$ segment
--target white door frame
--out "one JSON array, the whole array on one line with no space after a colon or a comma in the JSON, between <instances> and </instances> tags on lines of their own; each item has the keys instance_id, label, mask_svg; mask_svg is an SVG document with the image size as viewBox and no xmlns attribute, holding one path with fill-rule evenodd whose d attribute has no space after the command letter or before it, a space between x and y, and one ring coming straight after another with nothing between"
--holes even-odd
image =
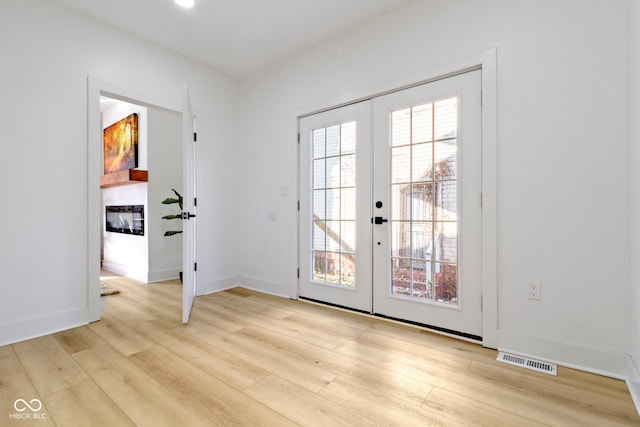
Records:
<instances>
[{"instance_id":1,"label":"white door frame","mask_svg":"<svg viewBox=\"0 0 640 427\"><path fill-rule=\"evenodd\" d=\"M497 216L498 199L497 193L497 48L491 48L481 52L456 59L414 72L342 97L345 101L330 105L312 105L306 108L306 113L300 114L297 118L299 133L299 123L301 118L318 113L400 90L434 81L474 69L480 69L482 73L481 79L482 101L482 273L482 300L483 346L493 348L498 347L498 283L497 248L498 239ZM296 202L292 207L298 220L295 226L295 249L299 244L299 213ZM299 151L296 157L298 161L296 183L298 199L300 200ZM300 264L298 257L293 257L291 271L297 272ZM300 281L296 274L295 281L297 285L296 296L299 296Z\"/></svg>"},{"instance_id":2,"label":"white door frame","mask_svg":"<svg viewBox=\"0 0 640 427\"><path fill-rule=\"evenodd\" d=\"M87 223L88 240L87 245L87 299L88 321L92 322L100 320L102 309L100 299L100 258L101 245L100 238L102 227L102 196L99 184L102 171L101 157L102 137L102 126L100 117L100 96L103 95L140 105L156 106L182 114L181 97L174 100L160 99L156 96L117 86L88 77L87 82Z\"/></svg>"}]
</instances>

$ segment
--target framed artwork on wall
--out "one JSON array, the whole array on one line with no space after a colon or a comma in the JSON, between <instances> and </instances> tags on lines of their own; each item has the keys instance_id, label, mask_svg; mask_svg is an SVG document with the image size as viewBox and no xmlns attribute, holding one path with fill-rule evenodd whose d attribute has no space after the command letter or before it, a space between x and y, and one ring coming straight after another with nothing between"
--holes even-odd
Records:
<instances>
[{"instance_id":1,"label":"framed artwork on wall","mask_svg":"<svg viewBox=\"0 0 640 427\"><path fill-rule=\"evenodd\" d=\"M124 118L104 129L104 174L112 173L124 170L132 169L138 167L138 115L135 113Z\"/></svg>"}]
</instances>

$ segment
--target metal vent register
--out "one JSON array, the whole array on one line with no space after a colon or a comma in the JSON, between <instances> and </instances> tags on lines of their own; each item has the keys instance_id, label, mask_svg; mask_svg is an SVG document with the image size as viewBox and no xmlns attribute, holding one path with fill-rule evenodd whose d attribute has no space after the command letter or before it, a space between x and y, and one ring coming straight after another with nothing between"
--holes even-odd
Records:
<instances>
[{"instance_id":1,"label":"metal vent register","mask_svg":"<svg viewBox=\"0 0 640 427\"><path fill-rule=\"evenodd\" d=\"M541 361L523 356L510 354L509 353L499 352L498 356L496 360L505 363L529 369L547 374L557 376L557 365L552 363Z\"/></svg>"}]
</instances>

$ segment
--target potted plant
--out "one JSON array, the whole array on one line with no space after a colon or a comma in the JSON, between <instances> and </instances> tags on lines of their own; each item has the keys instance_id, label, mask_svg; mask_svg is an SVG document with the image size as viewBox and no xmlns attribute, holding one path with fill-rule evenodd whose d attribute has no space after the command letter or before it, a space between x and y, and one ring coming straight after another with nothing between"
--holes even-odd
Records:
<instances>
[{"instance_id":1,"label":"potted plant","mask_svg":"<svg viewBox=\"0 0 640 427\"><path fill-rule=\"evenodd\" d=\"M176 194L176 198L172 197L169 197L162 201L162 204L168 205L177 203L180 209L180 214L172 214L163 216L162 219L170 220L175 219L182 219L183 197L174 189L171 190ZM170 236L184 232L181 230L169 230L164 233L164 236Z\"/></svg>"},{"instance_id":2,"label":"potted plant","mask_svg":"<svg viewBox=\"0 0 640 427\"><path fill-rule=\"evenodd\" d=\"M163 216L162 219L169 220L179 219L180 220L182 219L183 199L182 195L174 189L172 189L176 197L168 197L161 203L167 205L178 204L180 211L178 214L171 214ZM164 236L171 236L182 233L182 230L169 230L164 232ZM182 283L183 272L181 270L179 273L180 283Z\"/></svg>"}]
</instances>

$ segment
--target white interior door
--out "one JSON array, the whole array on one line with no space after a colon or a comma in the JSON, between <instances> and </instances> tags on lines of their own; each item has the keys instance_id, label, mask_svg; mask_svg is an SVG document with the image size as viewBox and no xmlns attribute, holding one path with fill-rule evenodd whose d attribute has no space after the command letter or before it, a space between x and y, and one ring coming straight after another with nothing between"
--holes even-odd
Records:
<instances>
[{"instance_id":1,"label":"white interior door","mask_svg":"<svg viewBox=\"0 0 640 427\"><path fill-rule=\"evenodd\" d=\"M370 188L371 174L370 102L366 101L300 119L300 284L299 293L301 297L364 311L371 312L371 192Z\"/></svg>"},{"instance_id":2,"label":"white interior door","mask_svg":"<svg viewBox=\"0 0 640 427\"><path fill-rule=\"evenodd\" d=\"M374 209L374 215L385 219L374 225L373 266L374 312L389 317L412 321L475 338L482 337L481 286L482 269L481 200L481 72L477 70L376 98L373 105L374 153L373 197L380 207Z\"/></svg>"},{"instance_id":3,"label":"white interior door","mask_svg":"<svg viewBox=\"0 0 640 427\"><path fill-rule=\"evenodd\" d=\"M187 87L185 84L183 95L183 214L183 318L183 322L187 324L195 295L196 277L195 249L196 237L195 230L196 226L195 203L196 191L195 182L195 119Z\"/></svg>"}]
</instances>

